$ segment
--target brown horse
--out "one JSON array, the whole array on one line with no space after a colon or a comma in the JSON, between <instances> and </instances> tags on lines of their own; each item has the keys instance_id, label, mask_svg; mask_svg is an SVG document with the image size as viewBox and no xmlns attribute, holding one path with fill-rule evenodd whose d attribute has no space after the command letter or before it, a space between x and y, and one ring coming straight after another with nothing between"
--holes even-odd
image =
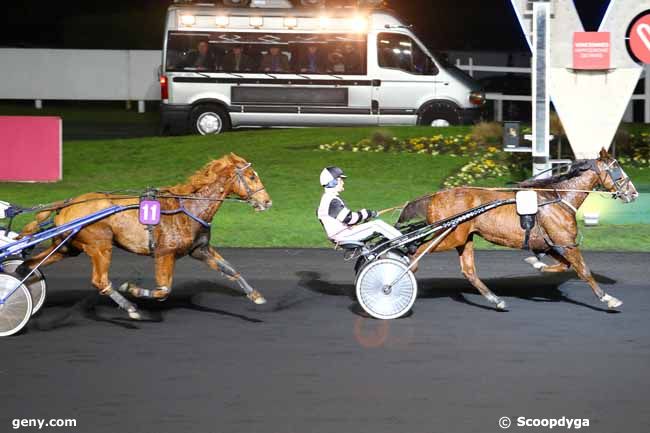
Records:
<instances>
[{"instance_id":1,"label":"brown horse","mask_svg":"<svg viewBox=\"0 0 650 433\"><path fill-rule=\"evenodd\" d=\"M249 299L258 304L266 302L263 296L249 285L244 279L210 244L210 223L226 197L232 194L248 202L259 212L271 207L272 203L258 175L244 159L232 153L209 163L190 177L187 183L160 189L158 195L162 212L160 223L151 232L139 221L138 208L117 213L85 227L66 244L48 258L42 265L47 265L84 252L90 257L92 264L92 283L102 295L109 296L135 320L145 318L135 306L114 289L108 275L113 245L136 254L154 256L157 288L148 290L127 282L118 289L135 297L163 300L170 295L176 259L189 254L238 283ZM38 231L38 225L55 212L54 223L58 226L115 205L137 205L140 199L104 193L87 193L38 214L36 220L24 227L21 237ZM34 267L62 242L65 234L53 239L53 245L24 263L20 272L25 273Z\"/></svg>"},{"instance_id":2,"label":"brown horse","mask_svg":"<svg viewBox=\"0 0 650 433\"><path fill-rule=\"evenodd\" d=\"M530 234L528 246L536 254L547 253L558 262L553 265L547 265L534 258L526 261L542 272L564 272L573 266L578 276L589 284L598 299L608 304L608 308L618 308L622 302L603 291L593 277L576 242L578 228L575 213L587 197L588 193L568 190L590 191L597 186L601 186L626 203L633 201L639 196L635 187L617 162L603 148L598 159L575 161L566 174L544 179L522 182L518 186L522 188L538 189L538 201L541 205L537 214L537 221ZM478 278L475 266L473 240L475 234L495 244L513 248L523 248L526 231L521 227L515 204L510 204L493 209L460 225L435 247L432 252L449 250L455 248L459 254L462 273L479 292L499 309L506 309L506 303L498 297ZM450 217L477 206L497 200L515 198L515 192L463 187L458 187L433 194L410 202L403 211L399 222L404 222L418 216L431 223ZM414 256L426 251L429 246L429 241L419 247Z\"/></svg>"}]
</instances>

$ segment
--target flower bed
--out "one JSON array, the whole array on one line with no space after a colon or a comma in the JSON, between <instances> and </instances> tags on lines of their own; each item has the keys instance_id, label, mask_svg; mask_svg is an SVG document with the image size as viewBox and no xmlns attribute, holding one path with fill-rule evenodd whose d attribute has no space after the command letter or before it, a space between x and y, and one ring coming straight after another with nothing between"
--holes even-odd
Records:
<instances>
[{"instance_id":1,"label":"flower bed","mask_svg":"<svg viewBox=\"0 0 650 433\"><path fill-rule=\"evenodd\" d=\"M494 145L481 145L473 139L471 134L463 135L448 135L437 134L430 137L418 137L402 140L395 137L386 137L379 133L355 143L349 143L342 141L337 141L319 146L319 150L330 151L373 152L404 152L434 156L443 154L455 157L469 157L470 161L457 172L445 179L442 186L449 187L464 185L472 185L489 178L504 178L511 179L515 174L520 175L525 157L519 154L511 154L503 152Z\"/></svg>"}]
</instances>

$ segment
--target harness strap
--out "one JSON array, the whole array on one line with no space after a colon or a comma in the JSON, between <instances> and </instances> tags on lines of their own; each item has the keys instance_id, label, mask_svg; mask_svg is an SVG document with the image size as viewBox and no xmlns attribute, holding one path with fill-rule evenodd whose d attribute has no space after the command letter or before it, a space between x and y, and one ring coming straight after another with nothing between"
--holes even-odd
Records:
<instances>
[{"instance_id":1,"label":"harness strap","mask_svg":"<svg viewBox=\"0 0 650 433\"><path fill-rule=\"evenodd\" d=\"M560 202L568 207L576 214L578 213L578 209L569 202L563 198L560 201Z\"/></svg>"}]
</instances>

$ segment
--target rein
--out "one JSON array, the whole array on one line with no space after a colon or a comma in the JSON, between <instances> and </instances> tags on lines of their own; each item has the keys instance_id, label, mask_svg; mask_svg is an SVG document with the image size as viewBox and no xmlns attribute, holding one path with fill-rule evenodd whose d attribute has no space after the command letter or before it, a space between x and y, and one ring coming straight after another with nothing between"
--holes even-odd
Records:
<instances>
[{"instance_id":1,"label":"rein","mask_svg":"<svg viewBox=\"0 0 650 433\"><path fill-rule=\"evenodd\" d=\"M244 203L249 203L252 196L266 189L263 188L253 191L243 179L243 172L253 164L249 163L242 167L235 169L235 173L226 182L237 176L237 181L242 183L247 194L247 199L243 199L229 196L218 198L202 197L194 195L162 194L156 194L156 198L217 202L223 202L230 201ZM30 207L18 207L14 205L7 212L8 217L12 218L21 214L45 211L55 211L69 206L102 200L106 200L106 197L97 197L71 203L71 199L66 199L62 201L37 205ZM148 188L144 190L131 190L97 191L98 194L111 195L113 200L139 199L151 192L152 188ZM164 211L162 212L176 213L184 211L184 206L175 211ZM121 192L127 192L132 194L115 194ZM158 191L154 187L153 191Z\"/></svg>"}]
</instances>

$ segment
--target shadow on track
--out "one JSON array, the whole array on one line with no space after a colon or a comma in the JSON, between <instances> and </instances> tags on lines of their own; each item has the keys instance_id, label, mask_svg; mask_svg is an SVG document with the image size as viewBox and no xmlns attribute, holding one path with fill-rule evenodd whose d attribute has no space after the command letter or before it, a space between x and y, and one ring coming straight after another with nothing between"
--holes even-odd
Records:
<instances>
[{"instance_id":1,"label":"shadow on track","mask_svg":"<svg viewBox=\"0 0 650 433\"><path fill-rule=\"evenodd\" d=\"M56 292L49 294L42 312L32 320L28 327L40 331L49 331L67 327L76 326L75 317L78 312L82 317L98 322L109 323L127 329L139 329L138 323L149 322L164 322L164 312L172 310L185 309L239 319L251 323L264 323L261 319L237 312L229 311L210 305L218 301L210 299L208 295L223 295L234 298L240 298L235 301L242 303L242 309L249 307L249 301L241 294L230 287L217 285L212 282L197 281L193 283L176 286L168 299L162 302L138 299L134 301L151 317L147 320L141 321L133 321L121 310L115 307L109 299L96 293L93 289ZM55 312L50 310L54 307L64 310ZM218 299L223 302L223 297Z\"/></svg>"},{"instance_id":2,"label":"shadow on track","mask_svg":"<svg viewBox=\"0 0 650 433\"><path fill-rule=\"evenodd\" d=\"M590 291L589 286L577 278L573 271L561 274L550 274L520 277L512 277L489 279L484 280L487 286L500 296L511 297L537 302L564 302L601 312L616 313L618 312L586 303L570 298L561 290L561 286L570 281L574 281L580 284L584 283L585 290ZM479 308L494 311L501 311L489 305L472 301L466 298L463 294L480 294L465 278L428 278L418 280L419 293L417 298L440 298L447 297L457 302L464 303ZM322 279L321 274L316 272L298 272L299 286L320 294L331 296L347 296L355 300L355 287L351 284L343 284L333 283ZM608 285L615 284L617 281L603 275L593 274L599 283ZM350 311L357 315L366 316L357 303L350 305Z\"/></svg>"}]
</instances>

